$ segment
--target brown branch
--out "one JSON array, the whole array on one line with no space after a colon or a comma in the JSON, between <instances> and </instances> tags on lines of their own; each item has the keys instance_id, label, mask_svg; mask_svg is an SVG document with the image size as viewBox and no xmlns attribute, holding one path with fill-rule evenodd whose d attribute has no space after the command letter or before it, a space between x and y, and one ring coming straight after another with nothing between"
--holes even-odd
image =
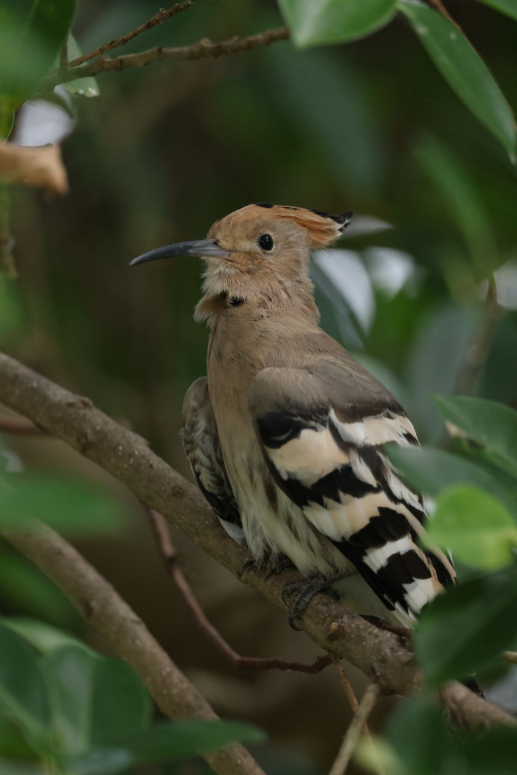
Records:
<instances>
[{"instance_id":1,"label":"brown branch","mask_svg":"<svg viewBox=\"0 0 517 775\"><path fill-rule=\"evenodd\" d=\"M198 490L152 452L144 439L121 426L94 407L90 400L72 393L46 379L7 355L0 354L0 401L15 411L27 417L47 432L58 437L126 485L143 504L158 511L200 547L239 578L241 569L250 556L245 547L239 545L225 534ZM318 594L309 604L300 624L314 642L324 650L350 662L377 683L384 694L408 695L421 688L425 682L413 655L402 643L397 636L373 626L329 596ZM512 716L479 698L459 683L447 687L446 698L461 711L469 726L516 723ZM282 599L282 590L286 581L300 578L297 571L286 571L281 575L268 578L265 572L249 572L243 581L285 611L286 606Z\"/></svg>"},{"instance_id":2,"label":"brown branch","mask_svg":"<svg viewBox=\"0 0 517 775\"><path fill-rule=\"evenodd\" d=\"M117 655L129 663L139 675L164 715L172 719L199 718L216 721L218 716L153 637L144 623L104 578L66 541L45 525L34 523L29 528L14 532L0 528L2 535L51 579L71 601L88 624L103 636ZM203 756L218 775L266 775L243 746L236 744L229 748L207 754Z\"/></svg>"},{"instance_id":3,"label":"brown branch","mask_svg":"<svg viewBox=\"0 0 517 775\"><path fill-rule=\"evenodd\" d=\"M127 44L136 37L180 13L188 9L196 0L185 0L184 2L178 3L169 9L160 9L153 17L130 32L110 41L90 52L82 55L73 60L68 64L69 68L74 68L113 49Z\"/></svg>"},{"instance_id":4,"label":"brown branch","mask_svg":"<svg viewBox=\"0 0 517 775\"><path fill-rule=\"evenodd\" d=\"M17 279L17 272L13 254L15 241L10 231L10 225L9 221L10 213L10 198L8 186L0 183L0 267L9 279Z\"/></svg>"},{"instance_id":5,"label":"brown branch","mask_svg":"<svg viewBox=\"0 0 517 775\"><path fill-rule=\"evenodd\" d=\"M275 669L313 674L319 673L333 661L329 655L323 655L319 657L312 663L306 663L276 658L245 657L238 654L226 641L212 623L208 620L196 598L179 565L177 556L172 543L165 518L159 513L152 509L147 509L160 554L165 561L166 569L192 613L197 626L225 658L238 668L256 670Z\"/></svg>"},{"instance_id":6,"label":"brown branch","mask_svg":"<svg viewBox=\"0 0 517 775\"><path fill-rule=\"evenodd\" d=\"M0 416L0 432L8 433L14 435L29 436L48 435L43 431L32 423L25 420L13 417Z\"/></svg>"},{"instance_id":7,"label":"brown branch","mask_svg":"<svg viewBox=\"0 0 517 775\"><path fill-rule=\"evenodd\" d=\"M445 6L441 0L429 0L430 4L443 16L451 23L461 32L462 32L460 25L458 24L450 14Z\"/></svg>"},{"instance_id":8,"label":"brown branch","mask_svg":"<svg viewBox=\"0 0 517 775\"><path fill-rule=\"evenodd\" d=\"M91 62L69 69L64 78L60 72L55 70L48 75L41 84L39 93L51 90L57 85L86 77L93 77L103 72L124 70L130 67L143 67L155 61L170 60L196 60L231 55L270 45L275 42L288 39L290 34L287 27L266 30L262 33L241 38L235 37L225 41L214 43L207 39L203 39L195 43L186 46L171 48L159 47L150 49L139 53L122 55L114 58L102 56Z\"/></svg>"},{"instance_id":9,"label":"brown branch","mask_svg":"<svg viewBox=\"0 0 517 775\"><path fill-rule=\"evenodd\" d=\"M334 663L353 713L356 714L359 704L349 679L340 661L334 658ZM375 752L377 761L375 763L376 769L379 775L385 775L375 743L375 742L371 734L367 723L364 724L364 734L368 739L373 748L371 749Z\"/></svg>"},{"instance_id":10,"label":"brown branch","mask_svg":"<svg viewBox=\"0 0 517 775\"><path fill-rule=\"evenodd\" d=\"M377 684L371 683L367 688L356 710L353 718L347 730L337 757L330 771L329 775L345 775L346 771L356 747L365 727L368 717L378 701L381 691Z\"/></svg>"},{"instance_id":11,"label":"brown branch","mask_svg":"<svg viewBox=\"0 0 517 775\"><path fill-rule=\"evenodd\" d=\"M504 310L499 304L497 298L497 290L495 280L492 275L488 280L488 284L485 302L485 312L478 329L474 334L470 342L456 381L455 393L461 395L470 395L475 394L496 333L500 322L504 314Z\"/></svg>"}]
</instances>

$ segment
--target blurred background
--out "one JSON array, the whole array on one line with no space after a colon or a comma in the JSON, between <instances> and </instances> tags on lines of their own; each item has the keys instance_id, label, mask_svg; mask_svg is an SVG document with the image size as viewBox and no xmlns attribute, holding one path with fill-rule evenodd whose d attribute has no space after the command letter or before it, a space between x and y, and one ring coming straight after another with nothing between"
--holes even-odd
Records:
<instances>
[{"instance_id":1,"label":"blurred background","mask_svg":"<svg viewBox=\"0 0 517 775\"><path fill-rule=\"evenodd\" d=\"M404 19L396 18L387 28L364 40L344 46L297 51L290 42L219 60L155 63L145 69L103 74L98 79L99 97L78 99L75 118L50 107L25 106L18 114L13 142L37 146L63 135L63 152L71 189L68 198L51 200L21 187L14 191L11 228L15 237L18 291L1 290L18 324L3 331L3 348L36 370L76 392L89 396L100 408L147 438L155 451L190 480L179 436L182 398L192 381L206 372L207 328L193 322L192 313L201 291L201 260L178 259L129 270L127 261L148 249L176 241L204 238L213 221L251 202L262 201L342 212L353 208L357 216L338 249L315 255L313 269L323 326L400 397L423 442L436 443L444 431L429 395L454 393L470 343L486 324L484 278L494 271L503 314L487 340L488 358L473 392L517 407L517 176L503 149L461 103L441 77ZM163 568L143 512L130 494L58 441L43 438L9 439L10 446L31 468L73 472L106 484L125 507L124 529L114 536L81 542L80 549L120 591L220 715L254 721L268 733L270 742L255 753L268 773L323 773L332 761L351 713L333 668L314 676L238 671L227 665L198 631ZM276 655L311 660L317 653L308 638L289 629L286 617L173 531L186 574L209 617L240 654L262 656ZM275 3L267 0L199 0L187 11L137 39L125 51L251 34L283 23ZM0 546L0 606L2 613L34 616L86 637L95 648L104 649L57 590L6 545ZM492 70L511 105L517 105L516 26L487 7L465 0L450 0L449 9ZM155 0L82 0L73 32L85 52L137 26L159 10ZM395 701L383 700L376 709L371 726L378 731ZM204 772L202 763L178 769L182 774ZM360 693L363 679L350 668L350 677Z\"/></svg>"}]
</instances>

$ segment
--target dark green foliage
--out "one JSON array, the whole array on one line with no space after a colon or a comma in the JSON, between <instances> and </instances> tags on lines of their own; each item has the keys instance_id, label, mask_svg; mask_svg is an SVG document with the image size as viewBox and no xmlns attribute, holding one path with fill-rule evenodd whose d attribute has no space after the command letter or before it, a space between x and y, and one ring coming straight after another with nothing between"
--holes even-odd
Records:
<instances>
[{"instance_id":1,"label":"dark green foliage","mask_svg":"<svg viewBox=\"0 0 517 775\"><path fill-rule=\"evenodd\" d=\"M167 761L206 753L237 741L260 742L264 736L258 729L240 722L210 722L198 720L152 723L152 703L147 691L133 670L119 659L103 657L67 636L33 621L19 624L5 619L0 625L0 768L3 775L11 765L6 761L11 756L19 762L41 760L56 771L84 775L114 775L125 772L136 763Z\"/></svg>"}]
</instances>

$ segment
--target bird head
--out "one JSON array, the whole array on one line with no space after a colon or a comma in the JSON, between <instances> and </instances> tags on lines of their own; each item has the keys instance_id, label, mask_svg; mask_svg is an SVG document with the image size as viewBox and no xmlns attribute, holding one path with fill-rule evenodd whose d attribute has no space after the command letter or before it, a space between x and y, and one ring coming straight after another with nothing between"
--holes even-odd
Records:
<instances>
[{"instance_id":1,"label":"bird head","mask_svg":"<svg viewBox=\"0 0 517 775\"><path fill-rule=\"evenodd\" d=\"M352 212L334 216L321 211L288 206L273 205L265 202L246 206L226 216L211 227L207 239L178 243L151 251L133 260L130 265L176 256L195 256L203 258L207 264L205 276L205 291L210 297L225 294L241 297L259 296L265 293L275 295L275 288L280 287L289 294L289 287L300 289L300 283L306 283L309 290L308 268L310 249L328 246L339 238L352 218Z\"/></svg>"},{"instance_id":2,"label":"bird head","mask_svg":"<svg viewBox=\"0 0 517 775\"><path fill-rule=\"evenodd\" d=\"M333 216L321 211L288 206L279 206L264 202L250 205L233 212L214 224L209 231L207 239L177 243L153 250L130 261L131 266L168 257L181 256L197 256L220 265L227 266L246 273L267 271L268 266L289 268L290 263L294 265L308 261L310 249L330 245L339 238L350 222L353 212Z\"/></svg>"}]
</instances>

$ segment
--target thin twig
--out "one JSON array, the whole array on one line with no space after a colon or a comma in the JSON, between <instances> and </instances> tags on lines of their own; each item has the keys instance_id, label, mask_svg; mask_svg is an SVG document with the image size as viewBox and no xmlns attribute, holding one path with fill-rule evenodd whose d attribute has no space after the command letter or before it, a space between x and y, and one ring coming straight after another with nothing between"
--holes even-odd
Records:
<instances>
[{"instance_id":1,"label":"thin twig","mask_svg":"<svg viewBox=\"0 0 517 775\"><path fill-rule=\"evenodd\" d=\"M462 31L460 26L454 19L450 14L445 6L441 0L429 0L430 4L442 15L450 22L459 30Z\"/></svg>"},{"instance_id":2,"label":"thin twig","mask_svg":"<svg viewBox=\"0 0 517 775\"><path fill-rule=\"evenodd\" d=\"M334 657L333 661L340 678L344 690L350 705L353 713L355 714L358 708L359 704L349 679L340 660ZM364 734L369 740L376 754L378 754L374 740L371 734L367 723L364 724ZM377 755L377 761L375 763L379 775L385 775L379 756Z\"/></svg>"},{"instance_id":3,"label":"thin twig","mask_svg":"<svg viewBox=\"0 0 517 775\"><path fill-rule=\"evenodd\" d=\"M169 60L195 60L236 54L249 51L261 47L268 46L275 42L288 39L290 34L287 27L266 30L262 33L242 38L237 37L221 42L213 43L207 39L203 39L191 45L173 48L156 47L139 53L122 55L114 58L102 56L93 61L68 70L65 79L61 77L59 71L53 70L42 83L40 89L40 93L52 90L56 85L86 77L92 77L106 71L121 71L131 67L143 67L154 61Z\"/></svg>"},{"instance_id":4,"label":"thin twig","mask_svg":"<svg viewBox=\"0 0 517 775\"><path fill-rule=\"evenodd\" d=\"M150 633L145 624L118 593L75 548L46 525L34 522L16 531L9 530L5 524L0 524L0 534L49 577L74 605L87 623L105 638L111 649L135 669L165 716L172 719L199 718L215 720L219 717ZM219 775L266 775L243 746L236 743L228 748L203 755L211 767Z\"/></svg>"},{"instance_id":5,"label":"thin twig","mask_svg":"<svg viewBox=\"0 0 517 775\"><path fill-rule=\"evenodd\" d=\"M10 198L8 186L0 183L0 266L3 270L8 278L13 279L17 279L17 272L13 254L15 241L10 231Z\"/></svg>"},{"instance_id":6,"label":"thin twig","mask_svg":"<svg viewBox=\"0 0 517 775\"><path fill-rule=\"evenodd\" d=\"M502 660L508 663L517 665L517 652L509 651L505 651L502 656Z\"/></svg>"},{"instance_id":7,"label":"thin twig","mask_svg":"<svg viewBox=\"0 0 517 775\"><path fill-rule=\"evenodd\" d=\"M59 56L59 64L60 68L66 71L68 64L68 39L65 39L60 49Z\"/></svg>"},{"instance_id":8,"label":"thin twig","mask_svg":"<svg viewBox=\"0 0 517 775\"><path fill-rule=\"evenodd\" d=\"M317 674L332 662L330 655L322 655L310 664L278 658L245 657L238 654L227 642L207 618L197 600L179 565L177 556L172 543L165 518L158 512L151 509L147 509L160 553L165 562L167 571L193 614L196 625L208 638L223 656L231 662L235 667L254 670L276 669L300 672L308 674Z\"/></svg>"},{"instance_id":9,"label":"thin twig","mask_svg":"<svg viewBox=\"0 0 517 775\"><path fill-rule=\"evenodd\" d=\"M133 30L121 36L106 43L94 50L80 56L70 62L69 67L74 68L113 49L127 44L136 37L180 13L188 9L196 0L185 0L184 2L178 3L169 9L161 9L150 19Z\"/></svg>"},{"instance_id":10,"label":"thin twig","mask_svg":"<svg viewBox=\"0 0 517 775\"><path fill-rule=\"evenodd\" d=\"M0 432L3 432L15 435L28 436L48 435L44 431L31 422L25 420L12 417L5 417L0 416Z\"/></svg>"},{"instance_id":11,"label":"thin twig","mask_svg":"<svg viewBox=\"0 0 517 775\"><path fill-rule=\"evenodd\" d=\"M359 704L347 675L342 665L340 660L338 658L334 658L333 661L340 678L342 685L354 715L357 710Z\"/></svg>"},{"instance_id":12,"label":"thin twig","mask_svg":"<svg viewBox=\"0 0 517 775\"><path fill-rule=\"evenodd\" d=\"M461 395L471 395L475 393L491 348L496 333L504 312L497 299L497 290L495 280L492 275L488 280L488 284L485 302L485 313L479 328L474 334L468 348L464 361L461 366L456 382L455 393Z\"/></svg>"},{"instance_id":13,"label":"thin twig","mask_svg":"<svg viewBox=\"0 0 517 775\"><path fill-rule=\"evenodd\" d=\"M376 684L372 683L367 688L359 704L345 735L341 746L335 761L330 771L329 775L345 775L349 763L365 726L367 720L371 712L375 706L381 693L380 687Z\"/></svg>"}]
</instances>

